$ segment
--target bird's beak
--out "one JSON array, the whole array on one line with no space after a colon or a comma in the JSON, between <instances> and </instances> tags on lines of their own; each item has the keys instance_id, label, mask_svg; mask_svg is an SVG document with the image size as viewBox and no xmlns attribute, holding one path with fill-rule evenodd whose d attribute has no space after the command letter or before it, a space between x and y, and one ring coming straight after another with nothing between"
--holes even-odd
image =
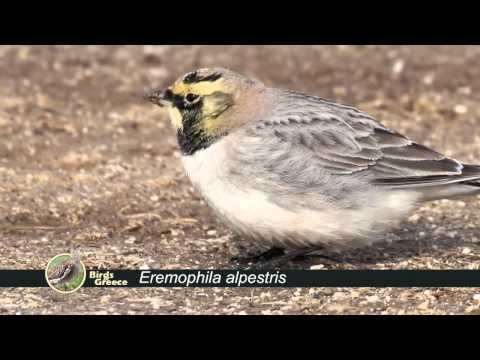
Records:
<instances>
[{"instance_id":1,"label":"bird's beak","mask_svg":"<svg viewBox=\"0 0 480 360\"><path fill-rule=\"evenodd\" d=\"M145 93L144 98L146 100L151 102L152 103L161 107L169 106L172 104L173 100L173 95L170 89L166 89L168 90L155 90Z\"/></svg>"}]
</instances>

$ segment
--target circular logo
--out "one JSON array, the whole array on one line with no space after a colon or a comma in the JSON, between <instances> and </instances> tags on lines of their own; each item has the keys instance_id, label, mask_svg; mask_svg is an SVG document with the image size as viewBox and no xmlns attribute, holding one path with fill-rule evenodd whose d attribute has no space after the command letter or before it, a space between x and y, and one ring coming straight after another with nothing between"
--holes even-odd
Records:
<instances>
[{"instance_id":1,"label":"circular logo","mask_svg":"<svg viewBox=\"0 0 480 360\"><path fill-rule=\"evenodd\" d=\"M73 293L82 287L86 278L86 269L83 263L80 259L80 255L75 252L71 254L66 253L57 255L48 262L45 272L45 276L48 284L51 288L60 293L65 294Z\"/></svg>"}]
</instances>

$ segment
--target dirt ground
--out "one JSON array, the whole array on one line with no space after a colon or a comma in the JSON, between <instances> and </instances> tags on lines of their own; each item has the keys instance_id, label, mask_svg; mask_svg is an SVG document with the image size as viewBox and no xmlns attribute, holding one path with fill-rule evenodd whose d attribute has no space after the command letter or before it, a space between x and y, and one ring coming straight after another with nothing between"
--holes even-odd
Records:
<instances>
[{"instance_id":1,"label":"dirt ground","mask_svg":"<svg viewBox=\"0 0 480 360\"><path fill-rule=\"evenodd\" d=\"M141 94L149 88L166 85L187 71L206 66L224 66L257 78L269 85L307 92L355 106L370 113L381 121L414 139L467 163L480 163L480 46L474 46L148 46L0 46L0 268L5 269L44 269L51 256L77 248L82 250L86 267L119 268L231 268L237 265L230 260L238 251L229 240L232 235L226 227L220 224L192 188L182 169L174 133L161 110L144 101ZM50 289L8 289L0 289L0 314L392 314L452 314L480 313L480 289L324 289L83 289L72 295L60 296ZM313 258L291 263L290 268L401 269L478 269L480 257L480 197L459 201L437 201L421 207L392 232L385 235L385 242L372 248L342 254L343 264Z\"/></svg>"}]
</instances>

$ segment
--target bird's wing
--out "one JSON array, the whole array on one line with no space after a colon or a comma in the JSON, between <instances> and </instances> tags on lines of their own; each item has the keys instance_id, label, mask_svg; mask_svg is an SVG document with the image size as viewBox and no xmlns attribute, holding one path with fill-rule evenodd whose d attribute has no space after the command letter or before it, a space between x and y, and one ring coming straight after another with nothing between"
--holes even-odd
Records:
<instances>
[{"instance_id":1,"label":"bird's wing","mask_svg":"<svg viewBox=\"0 0 480 360\"><path fill-rule=\"evenodd\" d=\"M277 138L279 146L288 144L289 149L301 150L326 171L333 175L351 175L357 173L366 173L375 184L394 187L429 186L472 180L480 178L480 167L464 165L422 145L416 143L399 133L387 128L368 115L356 109L317 98L303 96L300 103L294 107L286 107L277 111L271 118L256 124L256 131L270 133L266 136ZM300 101L299 97L292 102Z\"/></svg>"}]
</instances>

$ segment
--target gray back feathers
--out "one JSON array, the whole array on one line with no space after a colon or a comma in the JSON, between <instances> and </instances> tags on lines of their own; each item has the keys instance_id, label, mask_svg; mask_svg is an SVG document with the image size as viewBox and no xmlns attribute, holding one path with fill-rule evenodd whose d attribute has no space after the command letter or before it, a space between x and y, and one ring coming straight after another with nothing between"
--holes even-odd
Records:
<instances>
[{"instance_id":1,"label":"gray back feathers","mask_svg":"<svg viewBox=\"0 0 480 360\"><path fill-rule=\"evenodd\" d=\"M263 179L261 183L282 188L282 182L289 191L295 190L307 192L318 186L332 185L328 196L334 200L338 194L347 195L350 187L368 186L373 185L394 188L417 188L469 182L474 185L480 177L480 167L464 165L424 146L417 144L401 134L387 128L370 116L354 108L337 104L323 99L293 92L270 89L278 100L269 117L258 119L241 129L243 136L233 155L240 171L251 171L250 180Z\"/></svg>"}]
</instances>

